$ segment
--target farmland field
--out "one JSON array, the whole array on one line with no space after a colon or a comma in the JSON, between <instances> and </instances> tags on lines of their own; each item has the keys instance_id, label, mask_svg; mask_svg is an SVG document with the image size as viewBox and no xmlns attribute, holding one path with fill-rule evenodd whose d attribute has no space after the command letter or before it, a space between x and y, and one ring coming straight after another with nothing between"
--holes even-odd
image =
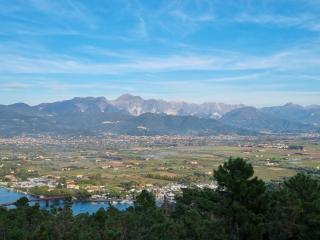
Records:
<instances>
[{"instance_id":1,"label":"farmland field","mask_svg":"<svg viewBox=\"0 0 320 240\"><path fill-rule=\"evenodd\" d=\"M141 137L134 137L120 136L92 139L54 139L46 137L32 138L2 139L0 148L1 169L0 173L4 182L4 177L11 174L19 178L26 178L36 176L49 176L72 180L78 179L79 186L94 185L104 186L107 190L121 191L132 186L142 187L148 184L162 186L174 182L195 183L212 182L213 171L227 159L231 157L241 157L253 164L256 176L268 181L291 176L300 171L311 171L317 174L320 167L320 147L316 138L311 138L307 140L299 138L277 139L260 139L256 138L244 139L233 138L227 139L199 137ZM304 150L288 149L288 146L302 146Z\"/></svg>"}]
</instances>

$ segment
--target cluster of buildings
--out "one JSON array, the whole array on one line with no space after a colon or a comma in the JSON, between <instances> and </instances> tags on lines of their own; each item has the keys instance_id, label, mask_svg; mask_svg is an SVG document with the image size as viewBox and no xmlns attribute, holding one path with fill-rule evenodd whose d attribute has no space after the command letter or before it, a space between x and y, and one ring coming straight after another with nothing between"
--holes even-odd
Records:
<instances>
[{"instance_id":1,"label":"cluster of buildings","mask_svg":"<svg viewBox=\"0 0 320 240\"><path fill-rule=\"evenodd\" d=\"M261 148L278 149L294 150L298 150L303 151L304 149L305 148L301 145L289 145L282 143L261 143L256 145L252 143L247 143L249 144L243 144L239 145L239 147L250 148L256 147Z\"/></svg>"},{"instance_id":2,"label":"cluster of buildings","mask_svg":"<svg viewBox=\"0 0 320 240\"><path fill-rule=\"evenodd\" d=\"M157 202L163 202L165 199L170 202L174 202L175 200L175 196L181 194L183 189L189 187L191 187L187 185L178 183L174 183L161 187L156 187L151 184L147 185L146 186L146 190L153 193L155 195ZM209 183L202 183L194 184L194 188L195 187L202 189L204 188L215 189L217 188L217 185L213 182Z\"/></svg>"},{"instance_id":3,"label":"cluster of buildings","mask_svg":"<svg viewBox=\"0 0 320 240\"><path fill-rule=\"evenodd\" d=\"M13 175L8 175L3 178L10 183L10 187L14 188L15 189L23 189L27 191L32 188L37 187L41 187L45 186L48 187L49 190L55 189L58 185L58 181L56 179L44 177L30 178L24 181L20 181Z\"/></svg>"},{"instance_id":4,"label":"cluster of buildings","mask_svg":"<svg viewBox=\"0 0 320 240\"><path fill-rule=\"evenodd\" d=\"M16 188L29 189L30 189L34 187L38 187L47 186L49 190L52 189L56 188L58 185L57 181L55 179L51 179L43 177L39 177L37 178L29 178L27 179L29 180L25 181L16 182L15 185Z\"/></svg>"},{"instance_id":5,"label":"cluster of buildings","mask_svg":"<svg viewBox=\"0 0 320 240\"><path fill-rule=\"evenodd\" d=\"M138 194L144 189L154 194L158 203L164 202L165 199L171 202L175 202L175 196L181 194L183 188L187 188L188 186L184 184L176 183L172 183L165 186L156 186L152 184L147 184L143 186L135 187L126 191L124 196L120 200L129 202L132 201L133 197ZM7 185L15 189L24 191L29 192L29 190L35 187L41 187L45 186L48 187L48 192L58 187L61 179L48 176L28 178L28 179L23 181L19 180L13 175L8 175L6 178ZM91 200L99 200L106 199L110 200L109 195L104 185L98 186L92 185L82 186L87 192L91 194ZM76 179L72 180L66 180L63 185L66 189L76 190L80 189L77 179L82 179L84 177L80 174ZM209 188L213 189L217 187L214 182L208 183L196 184L193 186L200 188Z\"/></svg>"},{"instance_id":6,"label":"cluster of buildings","mask_svg":"<svg viewBox=\"0 0 320 240\"><path fill-rule=\"evenodd\" d=\"M75 137L59 136L54 137L45 135L36 135L34 136L20 136L9 138L0 138L0 144L13 144L18 146L20 145L26 146L30 145L34 146L49 145L59 145L63 144L74 145L90 144L99 145L103 146L103 145L112 147L115 146L120 147L118 146L128 147L128 143L132 148L133 146L140 147L147 147L164 146L169 147L194 145L194 146L207 144L211 142L222 141L228 141L237 139L248 140L252 140L246 137L219 135L221 136L178 136L167 135L151 136L140 136L118 135L112 135L94 136L96 137L88 136L79 136Z\"/></svg>"}]
</instances>

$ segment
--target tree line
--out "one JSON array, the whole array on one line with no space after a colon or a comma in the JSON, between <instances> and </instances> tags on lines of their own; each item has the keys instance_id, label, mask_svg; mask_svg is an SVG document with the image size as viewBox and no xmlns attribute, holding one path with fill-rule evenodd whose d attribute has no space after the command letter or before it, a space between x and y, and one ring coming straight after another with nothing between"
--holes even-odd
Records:
<instances>
[{"instance_id":1,"label":"tree line","mask_svg":"<svg viewBox=\"0 0 320 240\"><path fill-rule=\"evenodd\" d=\"M29 207L27 199L23 198L18 200L14 209L0 208L0 239L24 239L71 240L75 239L136 240L174 240L178 239L189 240L197 239L202 240L267 240L320 239L320 180L312 175L298 174L284 181L276 186L267 186L266 183L254 176L254 171L252 165L240 158L231 158L214 171L213 177L217 184L217 189L205 189L191 188L183 189L181 196L177 197L174 205L167 202L161 207L156 207L155 198L151 193L144 191L136 198L133 206L124 211L120 211L112 206L106 210L102 208L93 214L81 214L74 216L71 209L71 204L67 201L62 209L43 210L37 205Z\"/></svg>"}]
</instances>

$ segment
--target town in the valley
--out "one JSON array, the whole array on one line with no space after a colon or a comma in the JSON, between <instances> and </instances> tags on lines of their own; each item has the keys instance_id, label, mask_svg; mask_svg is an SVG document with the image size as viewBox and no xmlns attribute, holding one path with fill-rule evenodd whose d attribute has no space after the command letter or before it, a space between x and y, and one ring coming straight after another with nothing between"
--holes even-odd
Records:
<instances>
[{"instance_id":1,"label":"town in the valley","mask_svg":"<svg viewBox=\"0 0 320 240\"><path fill-rule=\"evenodd\" d=\"M0 170L1 186L20 191L39 197L58 196L69 196L76 200L101 200L131 202L137 194L146 189L154 194L159 202L164 200L173 201L175 196L181 194L181 189L186 187L215 188L215 183L212 178L214 170L227 159L231 157L242 157L253 164L257 176L268 182L273 183L300 172L320 174L320 153L319 134L306 134L301 135L245 137L233 136L142 136L110 135L91 137L86 136L70 137L54 137L42 135L32 136L24 136L0 139Z\"/></svg>"}]
</instances>

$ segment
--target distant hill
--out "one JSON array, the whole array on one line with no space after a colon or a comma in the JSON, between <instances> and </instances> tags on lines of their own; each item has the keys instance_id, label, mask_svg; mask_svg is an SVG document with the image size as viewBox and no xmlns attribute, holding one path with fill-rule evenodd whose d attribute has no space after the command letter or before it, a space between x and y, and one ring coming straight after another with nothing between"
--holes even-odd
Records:
<instances>
[{"instance_id":1,"label":"distant hill","mask_svg":"<svg viewBox=\"0 0 320 240\"><path fill-rule=\"evenodd\" d=\"M106 98L102 97L96 97L98 98L91 97L88 97L84 98L76 98L69 100L51 103L44 103L34 107L41 111L52 114L75 113L89 113L93 114L97 113L114 112L120 112L121 110L111 104Z\"/></svg>"},{"instance_id":2,"label":"distant hill","mask_svg":"<svg viewBox=\"0 0 320 240\"><path fill-rule=\"evenodd\" d=\"M46 103L35 106L30 106L22 103L5 106L3 105L0 106L0 134L5 136L10 135L33 134L96 134L101 129L102 123L108 121L116 121L131 117L127 112L116 108L108 103L106 99L98 98L73 98L75 99L51 103Z\"/></svg>"},{"instance_id":3,"label":"distant hill","mask_svg":"<svg viewBox=\"0 0 320 240\"><path fill-rule=\"evenodd\" d=\"M316 105L305 107L298 105L290 103L287 104L283 106L268 107L264 108L260 110L265 113L271 114L279 117L280 118L293 121L300 122L307 124L311 124L315 126L319 126L320 128L320 106Z\"/></svg>"},{"instance_id":4,"label":"distant hill","mask_svg":"<svg viewBox=\"0 0 320 240\"><path fill-rule=\"evenodd\" d=\"M244 107L244 105L239 104L235 105L231 105L222 103L217 103L209 102L201 104L197 104L178 101L168 101L152 99L146 100L138 96L128 95L130 94L125 94L110 102L115 106L126 111L135 116L140 115L144 113L164 113L169 115L186 116L190 115L200 117L217 119L227 112L237 108Z\"/></svg>"},{"instance_id":5,"label":"distant hill","mask_svg":"<svg viewBox=\"0 0 320 240\"><path fill-rule=\"evenodd\" d=\"M0 105L0 135L7 136L26 134L70 134L74 135L85 134L103 134L107 133L137 135L168 135L172 134L189 135L206 135L229 134L252 135L258 132L281 133L298 133L319 131L320 107L316 105L307 107L291 104L278 107L273 107L258 109L241 105L229 105L221 103L210 103L196 104L181 102L170 102L162 100L145 100L138 96L126 94L114 100L109 100L103 97L97 97L75 98L68 100L50 103L43 103L32 107L23 103L18 103L10 105Z\"/></svg>"},{"instance_id":6,"label":"distant hill","mask_svg":"<svg viewBox=\"0 0 320 240\"><path fill-rule=\"evenodd\" d=\"M123 134L136 135L204 135L234 134L243 135L250 135L254 134L254 132L233 127L225 125L216 120L212 119L205 119L192 116L176 116L161 114L146 113L137 117L131 118L113 126L112 131Z\"/></svg>"},{"instance_id":7,"label":"distant hill","mask_svg":"<svg viewBox=\"0 0 320 240\"><path fill-rule=\"evenodd\" d=\"M280 118L275 114L269 114L264 111L251 107L245 107L243 108L235 109L225 114L220 120L222 123L236 127L247 129L260 132L279 133L296 133L317 131L319 130L313 126L299 122L294 121Z\"/></svg>"},{"instance_id":8,"label":"distant hill","mask_svg":"<svg viewBox=\"0 0 320 240\"><path fill-rule=\"evenodd\" d=\"M0 109L0 136L10 136L14 135L33 134L39 134L43 133L54 134L60 134L68 131L67 127L56 125L54 121L49 121L51 120L36 115L28 114L22 114L18 112L13 111L9 109Z\"/></svg>"},{"instance_id":9,"label":"distant hill","mask_svg":"<svg viewBox=\"0 0 320 240\"><path fill-rule=\"evenodd\" d=\"M192 135L238 134L253 134L253 132L239 129L225 125L213 119L206 119L193 116L176 116L163 114L145 113L141 115L137 116L132 115L123 108L118 108L113 104L104 98L89 98L76 98L69 100L51 103L46 103L35 106L30 106L22 103L5 106L0 106L0 135L41 134L100 134L107 133L137 135L171 135L175 134Z\"/></svg>"}]
</instances>

